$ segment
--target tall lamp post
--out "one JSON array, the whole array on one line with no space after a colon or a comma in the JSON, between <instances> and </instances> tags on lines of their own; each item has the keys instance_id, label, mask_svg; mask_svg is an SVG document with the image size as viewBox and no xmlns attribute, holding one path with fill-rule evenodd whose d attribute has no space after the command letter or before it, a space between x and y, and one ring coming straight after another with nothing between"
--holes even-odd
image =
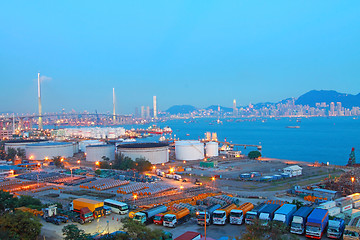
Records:
<instances>
[{"instance_id":1,"label":"tall lamp post","mask_svg":"<svg viewBox=\"0 0 360 240\"><path fill-rule=\"evenodd\" d=\"M354 194L354 185L355 177L351 177L352 187L352 191Z\"/></svg>"},{"instance_id":2,"label":"tall lamp post","mask_svg":"<svg viewBox=\"0 0 360 240\"><path fill-rule=\"evenodd\" d=\"M213 182L213 187L215 192L215 182L216 178L214 177L211 178Z\"/></svg>"},{"instance_id":3,"label":"tall lamp post","mask_svg":"<svg viewBox=\"0 0 360 240\"><path fill-rule=\"evenodd\" d=\"M137 194L133 195L134 203L134 207L135 205L135 200L137 199L137 195L135 195Z\"/></svg>"}]
</instances>

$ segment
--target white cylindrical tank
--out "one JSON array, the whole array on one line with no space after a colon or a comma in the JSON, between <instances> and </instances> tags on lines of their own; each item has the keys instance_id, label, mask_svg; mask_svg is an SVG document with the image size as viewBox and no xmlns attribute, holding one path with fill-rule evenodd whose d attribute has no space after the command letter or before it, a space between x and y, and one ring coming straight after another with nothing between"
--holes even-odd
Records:
<instances>
[{"instance_id":1,"label":"white cylindrical tank","mask_svg":"<svg viewBox=\"0 0 360 240\"><path fill-rule=\"evenodd\" d=\"M179 141L175 142L175 151L176 159L181 160L199 160L204 158L204 144L199 141L193 140L181 140L183 141Z\"/></svg>"},{"instance_id":2,"label":"white cylindrical tank","mask_svg":"<svg viewBox=\"0 0 360 240\"><path fill-rule=\"evenodd\" d=\"M113 145L108 144L104 145L90 145L86 147L86 160L90 162L103 161L103 157L107 157L111 161L115 160L115 146Z\"/></svg>"},{"instance_id":3,"label":"white cylindrical tank","mask_svg":"<svg viewBox=\"0 0 360 240\"><path fill-rule=\"evenodd\" d=\"M83 140L85 141L81 141L79 144L79 150L83 152L86 152L86 148L87 146L96 145L102 145L105 143L98 140Z\"/></svg>"},{"instance_id":4,"label":"white cylindrical tank","mask_svg":"<svg viewBox=\"0 0 360 240\"><path fill-rule=\"evenodd\" d=\"M130 144L122 144L118 145L118 152L125 156L126 157L130 157L130 158L135 161L137 157L138 158L143 158L148 161L152 164L158 164L165 163L169 161L169 148L168 144L164 143L132 143Z\"/></svg>"},{"instance_id":5,"label":"white cylindrical tank","mask_svg":"<svg viewBox=\"0 0 360 240\"><path fill-rule=\"evenodd\" d=\"M205 147L206 151L206 156L209 157L213 157L218 156L218 143L216 142L207 142Z\"/></svg>"},{"instance_id":6,"label":"white cylindrical tank","mask_svg":"<svg viewBox=\"0 0 360 240\"><path fill-rule=\"evenodd\" d=\"M59 157L57 156L68 158L68 157L72 157L74 154L74 150L73 143L69 142L48 142L44 143L39 143L26 145L25 150L27 159L32 160L40 160L51 159L54 157Z\"/></svg>"}]
</instances>

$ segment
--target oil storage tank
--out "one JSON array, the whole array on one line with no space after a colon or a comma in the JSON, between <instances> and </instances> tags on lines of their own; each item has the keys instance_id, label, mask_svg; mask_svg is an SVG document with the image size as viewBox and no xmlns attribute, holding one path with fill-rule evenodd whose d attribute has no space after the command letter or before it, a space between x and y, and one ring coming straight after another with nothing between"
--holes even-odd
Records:
<instances>
[{"instance_id":1,"label":"oil storage tank","mask_svg":"<svg viewBox=\"0 0 360 240\"><path fill-rule=\"evenodd\" d=\"M206 156L209 157L214 157L218 156L218 143L216 142L207 142L205 146L206 152Z\"/></svg>"},{"instance_id":2,"label":"oil storage tank","mask_svg":"<svg viewBox=\"0 0 360 240\"><path fill-rule=\"evenodd\" d=\"M166 143L134 143L130 144L124 144L118 145L117 151L125 156L129 157L133 160L136 160L136 158L144 158L152 164L158 164L165 163L169 161L169 145Z\"/></svg>"},{"instance_id":3,"label":"oil storage tank","mask_svg":"<svg viewBox=\"0 0 360 240\"><path fill-rule=\"evenodd\" d=\"M38 160L51 159L54 157L60 156L65 158L72 157L74 154L74 147L72 142L44 142L46 143L41 143L29 144L25 146L26 155L27 159L32 160Z\"/></svg>"},{"instance_id":4,"label":"oil storage tank","mask_svg":"<svg viewBox=\"0 0 360 240\"><path fill-rule=\"evenodd\" d=\"M204 158L204 144L199 141L195 140L181 140L183 141L179 141L175 142L175 151L176 159L179 160L189 160L187 161L195 160L199 160Z\"/></svg>"},{"instance_id":5,"label":"oil storage tank","mask_svg":"<svg viewBox=\"0 0 360 240\"><path fill-rule=\"evenodd\" d=\"M103 157L107 157L111 161L115 160L115 146L113 145L108 144L105 144L101 145L90 145L86 147L86 160L91 162L102 161L103 159Z\"/></svg>"}]
</instances>

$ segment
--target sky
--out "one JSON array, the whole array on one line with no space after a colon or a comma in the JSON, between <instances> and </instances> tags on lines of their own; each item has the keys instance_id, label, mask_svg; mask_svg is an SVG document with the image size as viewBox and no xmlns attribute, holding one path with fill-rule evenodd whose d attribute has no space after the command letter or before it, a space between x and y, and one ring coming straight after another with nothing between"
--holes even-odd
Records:
<instances>
[{"instance_id":1,"label":"sky","mask_svg":"<svg viewBox=\"0 0 360 240\"><path fill-rule=\"evenodd\" d=\"M359 76L360 72L360 20L359 15L360 1L333 1L329 0L307 1L239 1L183 0L155 1L20 1L0 1L0 81L2 90L0 94L0 112L8 111L30 113L37 111L37 72L43 76L42 91L43 112L69 111L112 112L112 88L115 88L117 105L116 112L126 114L133 113L136 107L152 105L152 96L157 95L158 110L166 110L169 106L187 104L202 107L218 104L231 107L234 98L239 106L262 102L276 102L289 97L297 97L313 89L334 90L355 95L360 92Z\"/></svg>"}]
</instances>

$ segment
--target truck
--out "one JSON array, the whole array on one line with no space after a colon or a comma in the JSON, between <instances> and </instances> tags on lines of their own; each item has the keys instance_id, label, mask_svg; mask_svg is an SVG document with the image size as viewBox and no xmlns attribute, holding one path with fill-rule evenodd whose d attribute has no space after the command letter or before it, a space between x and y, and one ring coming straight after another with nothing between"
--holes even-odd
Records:
<instances>
[{"instance_id":1,"label":"truck","mask_svg":"<svg viewBox=\"0 0 360 240\"><path fill-rule=\"evenodd\" d=\"M164 214L163 226L170 227L176 227L177 224L180 224L186 221L190 218L190 213L189 209L185 208L183 208L176 211L172 211L172 212L165 215Z\"/></svg>"},{"instance_id":2,"label":"truck","mask_svg":"<svg viewBox=\"0 0 360 240\"><path fill-rule=\"evenodd\" d=\"M262 225L267 225L269 221L271 221L273 218L276 210L280 208L280 205L278 204L267 204L260 212L259 217L260 221L261 219Z\"/></svg>"},{"instance_id":3,"label":"truck","mask_svg":"<svg viewBox=\"0 0 360 240\"><path fill-rule=\"evenodd\" d=\"M343 212L347 210L349 210L353 208L353 199L350 197L343 197L335 200L337 208L338 207L340 207L341 212Z\"/></svg>"},{"instance_id":4,"label":"truck","mask_svg":"<svg viewBox=\"0 0 360 240\"><path fill-rule=\"evenodd\" d=\"M345 240L358 240L360 237L360 230L359 226L360 222L360 216L357 212L355 215L356 216L352 216L350 222L346 226L344 231L343 238Z\"/></svg>"},{"instance_id":5,"label":"truck","mask_svg":"<svg viewBox=\"0 0 360 240\"><path fill-rule=\"evenodd\" d=\"M282 206L277 210L275 212L274 216L273 221L278 221L283 223L287 225L288 226L290 225L293 215L296 211L297 209L296 205L292 204L285 204Z\"/></svg>"},{"instance_id":6,"label":"truck","mask_svg":"<svg viewBox=\"0 0 360 240\"><path fill-rule=\"evenodd\" d=\"M140 208L136 209L131 211L130 210L128 214L129 218L133 219L136 213L139 212L146 210L145 208Z\"/></svg>"},{"instance_id":7,"label":"truck","mask_svg":"<svg viewBox=\"0 0 360 240\"><path fill-rule=\"evenodd\" d=\"M321 238L326 227L328 223L329 216L328 214L328 210L325 209L315 208L308 217L306 225L305 236L309 238L321 239Z\"/></svg>"},{"instance_id":8,"label":"truck","mask_svg":"<svg viewBox=\"0 0 360 240\"><path fill-rule=\"evenodd\" d=\"M204 225L205 219L205 211L206 213L206 224L209 225L211 224L211 218L213 214L214 211L222 207L221 206L220 204L215 204L210 206L204 211L197 212L197 224L200 225Z\"/></svg>"},{"instance_id":9,"label":"truck","mask_svg":"<svg viewBox=\"0 0 360 240\"><path fill-rule=\"evenodd\" d=\"M167 211L167 207L163 205L159 205L154 207L135 213L134 217L134 221L144 224L148 224L153 222L153 219L156 214L162 213Z\"/></svg>"},{"instance_id":10,"label":"truck","mask_svg":"<svg viewBox=\"0 0 360 240\"><path fill-rule=\"evenodd\" d=\"M345 229L345 222L343 219L337 218L332 219L334 220L329 220L328 222L327 233L327 237L330 238L336 239L340 239Z\"/></svg>"},{"instance_id":11,"label":"truck","mask_svg":"<svg viewBox=\"0 0 360 240\"><path fill-rule=\"evenodd\" d=\"M191 231L188 231L186 232L174 239L175 240L199 240L203 237L202 236L200 233Z\"/></svg>"},{"instance_id":12,"label":"truck","mask_svg":"<svg viewBox=\"0 0 360 240\"><path fill-rule=\"evenodd\" d=\"M293 233L301 235L304 233L307 220L308 217L313 210L313 208L303 206L303 207L300 208L294 213L293 218L291 224L290 232Z\"/></svg>"},{"instance_id":13,"label":"truck","mask_svg":"<svg viewBox=\"0 0 360 240\"><path fill-rule=\"evenodd\" d=\"M236 208L237 206L234 204L230 204L220 209L214 211L212 216L213 224L218 225L225 225L228 221L230 215L230 211Z\"/></svg>"},{"instance_id":14,"label":"truck","mask_svg":"<svg viewBox=\"0 0 360 240\"><path fill-rule=\"evenodd\" d=\"M258 219L260 212L267 204L263 203L260 204L255 207L250 211L248 211L245 215L245 224L253 224L253 221L256 219Z\"/></svg>"},{"instance_id":15,"label":"truck","mask_svg":"<svg viewBox=\"0 0 360 240\"><path fill-rule=\"evenodd\" d=\"M91 199L79 198L73 200L71 208L76 212L80 212L81 209L86 207L93 213L93 217L96 218L98 218L104 215L105 214L104 209L104 203L99 201L93 200Z\"/></svg>"},{"instance_id":16,"label":"truck","mask_svg":"<svg viewBox=\"0 0 360 240\"><path fill-rule=\"evenodd\" d=\"M156 214L154 217L153 222L155 224L159 225L163 225L163 223L164 215L171 212L170 210L169 212Z\"/></svg>"},{"instance_id":17,"label":"truck","mask_svg":"<svg viewBox=\"0 0 360 240\"><path fill-rule=\"evenodd\" d=\"M244 221L244 217L246 213L254 208L254 206L252 203L248 202L241 205L241 206L230 211L230 224L234 224L241 225Z\"/></svg>"}]
</instances>

